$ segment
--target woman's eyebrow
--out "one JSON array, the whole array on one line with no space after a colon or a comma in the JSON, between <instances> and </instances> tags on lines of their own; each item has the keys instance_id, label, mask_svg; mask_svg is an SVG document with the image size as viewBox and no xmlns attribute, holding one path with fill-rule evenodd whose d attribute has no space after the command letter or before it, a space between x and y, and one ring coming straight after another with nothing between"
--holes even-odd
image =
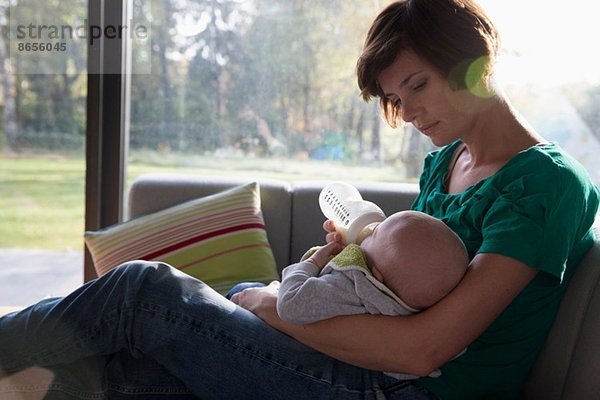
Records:
<instances>
[{"instance_id":1,"label":"woman's eyebrow","mask_svg":"<svg viewBox=\"0 0 600 400\"><path fill-rule=\"evenodd\" d=\"M403 80L401 82L398 87L400 89L407 85L410 80L415 76L424 71L420 70L415 72L414 72L409 75ZM386 93L385 96L387 97L392 95L392 93Z\"/></svg>"}]
</instances>

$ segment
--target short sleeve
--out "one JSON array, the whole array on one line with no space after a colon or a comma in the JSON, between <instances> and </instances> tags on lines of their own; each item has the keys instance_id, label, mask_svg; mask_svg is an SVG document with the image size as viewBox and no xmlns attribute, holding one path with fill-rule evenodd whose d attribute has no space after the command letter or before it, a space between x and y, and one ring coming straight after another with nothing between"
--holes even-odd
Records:
<instances>
[{"instance_id":1,"label":"short sleeve","mask_svg":"<svg viewBox=\"0 0 600 400\"><path fill-rule=\"evenodd\" d=\"M427 213L433 213L435 210L428 208L426 203L431 192L438 190L446 174L450 160L451 160L456 149L462 142L458 140L441 149L434 151L428 153L424 159L422 171L419 180L419 193L411 207L414 210L421 211Z\"/></svg>"},{"instance_id":2,"label":"short sleeve","mask_svg":"<svg viewBox=\"0 0 600 400\"><path fill-rule=\"evenodd\" d=\"M581 182L572 174L559 170L532 174L521 177L498 189L498 196L484 217L482 227L482 244L478 253L497 253L516 259L533 268L549 273L561 282L565 271L567 261L575 243L582 237L582 222L585 210L585 191Z\"/></svg>"},{"instance_id":3,"label":"short sleeve","mask_svg":"<svg viewBox=\"0 0 600 400\"><path fill-rule=\"evenodd\" d=\"M419 179L419 185L422 190L426 184L429 180L431 172L431 167L434 156L432 153L430 153L426 155L426 156L423 163L423 167L422 172Z\"/></svg>"}]
</instances>

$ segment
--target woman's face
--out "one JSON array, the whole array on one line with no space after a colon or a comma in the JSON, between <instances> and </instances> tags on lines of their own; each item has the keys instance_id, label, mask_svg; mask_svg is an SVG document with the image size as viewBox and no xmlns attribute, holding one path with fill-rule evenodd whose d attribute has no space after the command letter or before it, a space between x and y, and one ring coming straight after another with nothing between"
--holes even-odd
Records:
<instances>
[{"instance_id":1,"label":"woman's face","mask_svg":"<svg viewBox=\"0 0 600 400\"><path fill-rule=\"evenodd\" d=\"M460 110L476 109L469 107L470 96L467 90L451 91L448 82L435 68L421 59L413 52L405 49L392 64L381 72L378 78L378 83L388 99L400 106L402 118L406 122L411 123L437 146L444 146L467 134L475 122L475 115Z\"/></svg>"}]
</instances>

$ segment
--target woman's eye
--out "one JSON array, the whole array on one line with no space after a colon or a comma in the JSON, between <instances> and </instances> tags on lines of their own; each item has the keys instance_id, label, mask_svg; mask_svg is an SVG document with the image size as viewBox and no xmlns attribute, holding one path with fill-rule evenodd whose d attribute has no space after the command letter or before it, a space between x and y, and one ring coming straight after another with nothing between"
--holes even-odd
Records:
<instances>
[{"instance_id":1,"label":"woman's eye","mask_svg":"<svg viewBox=\"0 0 600 400\"><path fill-rule=\"evenodd\" d=\"M427 81L423 81L421 82L414 87L413 90L417 91L423 89L427 85Z\"/></svg>"}]
</instances>

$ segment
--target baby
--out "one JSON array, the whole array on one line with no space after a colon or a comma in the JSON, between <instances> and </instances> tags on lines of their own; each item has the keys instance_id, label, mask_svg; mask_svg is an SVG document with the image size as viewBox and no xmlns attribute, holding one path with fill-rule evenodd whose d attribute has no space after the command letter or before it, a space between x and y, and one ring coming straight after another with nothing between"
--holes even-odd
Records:
<instances>
[{"instance_id":1,"label":"baby","mask_svg":"<svg viewBox=\"0 0 600 400\"><path fill-rule=\"evenodd\" d=\"M334 257L330 250L336 247L330 244L313 252L309 251L300 263L290 265L283 270L277 305L279 316L287 322L305 324L336 316L363 313L394 315L407 315L430 307L450 292L462 278L468 266L468 257L464 245L458 236L441 221L426 214L414 211L404 211L392 215L376 227L371 235L366 237L359 246L351 244Z\"/></svg>"},{"instance_id":2,"label":"baby","mask_svg":"<svg viewBox=\"0 0 600 400\"><path fill-rule=\"evenodd\" d=\"M426 214L414 211L404 211L392 215L376 226L371 235L366 237L361 243L348 245L337 256L333 250L340 247L334 242L305 254L301 262L288 266L283 270L277 303L277 310L281 319L291 323L306 324L336 316L365 313L391 315L409 315L428 308L446 296L461 280L468 268L468 257L465 246L458 236L441 221ZM400 379L411 379L415 376L400 374L389 374ZM439 376L438 370L431 376Z\"/></svg>"}]
</instances>

